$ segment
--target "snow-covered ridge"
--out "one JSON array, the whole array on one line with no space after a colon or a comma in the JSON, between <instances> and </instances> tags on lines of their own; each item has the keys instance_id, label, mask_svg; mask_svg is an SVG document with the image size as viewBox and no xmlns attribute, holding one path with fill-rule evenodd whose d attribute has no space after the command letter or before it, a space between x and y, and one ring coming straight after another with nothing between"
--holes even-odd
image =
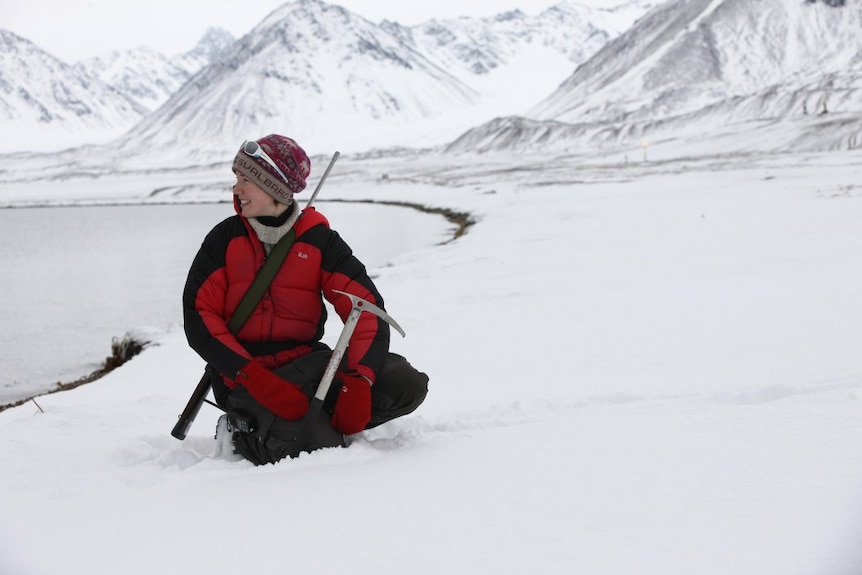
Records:
<instances>
[{"instance_id":1,"label":"snow-covered ridge","mask_svg":"<svg viewBox=\"0 0 862 575\"><path fill-rule=\"evenodd\" d=\"M168 56L146 48L116 52L71 65L12 32L0 28L0 126L6 136L0 144L0 151L51 151L89 143L100 143L116 138L160 105L195 72L214 58L233 38L226 32L214 29L207 32L194 49L184 54Z\"/></svg>"},{"instance_id":2,"label":"snow-covered ridge","mask_svg":"<svg viewBox=\"0 0 862 575\"><path fill-rule=\"evenodd\" d=\"M216 148L215 154L256 133L278 131L290 132L314 147L339 142L342 149L442 143L493 116L520 113L551 92L573 69L609 40L623 31L658 0L635 0L613 9L597 10L566 1L535 16L514 11L491 18L463 18L434 21L410 28L391 22L373 23L341 7L316 0L300 0L284 4L231 47L218 38L205 38L200 44L219 48L209 53L211 66L186 85L177 85L197 70L185 57L167 57L147 51L117 54L80 63L78 69L100 78L149 112L111 124L120 135L143 118L145 123L128 133L123 146L131 153L179 141L178 134ZM105 139L89 139L87 130L76 130L81 143L98 143ZM156 115L148 113L170 97L175 97ZM6 128L24 131L33 124L6 124ZM53 124L39 125L42 132L52 132Z\"/></svg>"},{"instance_id":3,"label":"snow-covered ridge","mask_svg":"<svg viewBox=\"0 0 862 575\"><path fill-rule=\"evenodd\" d=\"M831 139L828 128L838 119L855 125L857 135L862 127L857 121L862 108L862 7L859 3L763 1L755 4L746 0L672 0L652 11L625 33L608 44L526 115L530 118L572 124L563 130L578 134L581 146L587 142L637 145L639 139L671 138L679 136L708 137L729 125L750 122L773 124L780 121L797 134L788 141L778 132L764 139L764 149L780 149L799 144L811 149L829 149L851 146L854 139L840 131ZM752 125L750 130L760 130L762 126ZM484 128L493 133L494 125Z\"/></svg>"},{"instance_id":4,"label":"snow-covered ridge","mask_svg":"<svg viewBox=\"0 0 862 575\"><path fill-rule=\"evenodd\" d=\"M145 47L132 50L114 51L105 56L86 59L75 64L75 68L87 75L96 77L128 97L132 98L146 110L144 115L158 108L197 71L217 58L235 40L230 33L222 29L210 28L194 48L186 53L169 56Z\"/></svg>"},{"instance_id":5,"label":"snow-covered ridge","mask_svg":"<svg viewBox=\"0 0 862 575\"><path fill-rule=\"evenodd\" d=\"M334 147L352 153L399 146L422 148L441 146L453 153L516 149L574 152L610 148L636 153L643 143L677 143L663 148L667 154L695 152L705 138L721 143L723 151L742 151L733 135L745 131L749 151L796 149L827 150L853 148L860 141L862 101L862 7L858 3L710 0L635 1L607 10L590 9L567 1L532 17L516 10L489 18L438 19L412 28L386 21L377 25L339 6L316 0L299 0L282 5L239 41L222 48L215 60L171 93L172 82L162 80L158 89L129 74L122 83L144 106L172 93L162 107L148 115L100 154L147 170L170 164L219 162L240 140L272 132L292 133L313 153L326 154Z\"/></svg>"},{"instance_id":6,"label":"snow-covered ridge","mask_svg":"<svg viewBox=\"0 0 862 575\"><path fill-rule=\"evenodd\" d=\"M802 87L830 74L862 71L860 56L862 49L862 5L837 8L819 4L766 0L755 5L745 0L672 0L651 13L629 31L607 46L588 63L580 68L551 96L531 111L531 117L576 123L598 116L607 121L656 119L693 111L729 98L750 95L768 87L779 89Z\"/></svg>"},{"instance_id":7,"label":"snow-covered ridge","mask_svg":"<svg viewBox=\"0 0 862 575\"><path fill-rule=\"evenodd\" d=\"M3 148L39 143L36 149L55 149L75 140L71 133L83 131L96 137L117 133L117 129L139 119L147 111L131 98L98 79L57 59L23 38L9 31L0 29L0 123L4 128ZM53 126L54 130L43 130L44 126ZM27 126L27 131L14 129Z\"/></svg>"}]
</instances>

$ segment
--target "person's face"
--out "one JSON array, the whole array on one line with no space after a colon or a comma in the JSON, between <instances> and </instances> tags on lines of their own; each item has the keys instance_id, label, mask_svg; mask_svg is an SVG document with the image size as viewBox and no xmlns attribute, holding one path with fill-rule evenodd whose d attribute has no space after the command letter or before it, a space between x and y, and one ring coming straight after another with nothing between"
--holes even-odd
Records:
<instances>
[{"instance_id":1,"label":"person's face","mask_svg":"<svg viewBox=\"0 0 862 575\"><path fill-rule=\"evenodd\" d=\"M235 174L237 179L233 187L233 194L238 198L242 215L247 218L266 216L280 216L288 206L277 202L259 187L243 175L239 174Z\"/></svg>"}]
</instances>

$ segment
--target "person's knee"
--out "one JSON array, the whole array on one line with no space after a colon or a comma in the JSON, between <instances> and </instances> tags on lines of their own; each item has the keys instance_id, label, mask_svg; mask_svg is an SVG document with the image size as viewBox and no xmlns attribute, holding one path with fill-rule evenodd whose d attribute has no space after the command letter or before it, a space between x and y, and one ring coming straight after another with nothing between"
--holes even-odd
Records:
<instances>
[{"instance_id":1,"label":"person's knee","mask_svg":"<svg viewBox=\"0 0 862 575\"><path fill-rule=\"evenodd\" d=\"M396 403L403 405L408 404L417 406L423 402L427 394L429 378L425 373L414 368L404 357L394 353L390 353L386 363L375 385L381 392L385 393L394 399Z\"/></svg>"},{"instance_id":2,"label":"person's knee","mask_svg":"<svg viewBox=\"0 0 862 575\"><path fill-rule=\"evenodd\" d=\"M411 403L414 409L423 403L428 393L428 389L429 377L423 372L419 372L414 370L415 372L412 377L404 379L409 389L408 395L412 398Z\"/></svg>"}]
</instances>

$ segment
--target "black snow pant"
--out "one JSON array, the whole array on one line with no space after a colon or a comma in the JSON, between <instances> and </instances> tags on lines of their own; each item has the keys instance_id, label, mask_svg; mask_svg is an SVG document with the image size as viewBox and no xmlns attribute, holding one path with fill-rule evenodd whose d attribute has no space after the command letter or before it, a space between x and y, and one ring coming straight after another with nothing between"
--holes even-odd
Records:
<instances>
[{"instance_id":1,"label":"black snow pant","mask_svg":"<svg viewBox=\"0 0 862 575\"><path fill-rule=\"evenodd\" d=\"M228 391L222 384L223 394L216 394L218 402L229 413L235 413L254 421L254 431L248 433L234 431L233 438L235 451L256 465L278 462L296 451L296 437L304 424L304 420L286 420L277 416L256 401L246 389L240 386ZM393 419L413 412L425 399L428 389L429 376L417 370L401 355L389 353L372 386L372 417L366 429L375 427ZM331 353L329 348L313 352L273 371L278 375L301 386L311 401L315 393ZM333 383L324 402L323 408L302 451L309 452L326 447L345 446L344 436L330 425L330 419L339 390L337 385Z\"/></svg>"}]
</instances>

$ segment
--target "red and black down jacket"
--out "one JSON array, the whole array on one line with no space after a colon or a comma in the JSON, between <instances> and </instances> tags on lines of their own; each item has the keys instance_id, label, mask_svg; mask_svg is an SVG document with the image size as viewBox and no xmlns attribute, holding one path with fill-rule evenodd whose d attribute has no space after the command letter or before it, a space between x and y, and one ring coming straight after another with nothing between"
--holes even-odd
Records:
<instances>
[{"instance_id":1,"label":"red and black down jacket","mask_svg":"<svg viewBox=\"0 0 862 575\"><path fill-rule=\"evenodd\" d=\"M351 303L348 298L332 292L338 290L356 295L383 308L383 300L361 263L323 215L309 207L295 223L296 238L286 259L263 298L236 337L228 331L227 323L265 260L264 247L246 219L238 215L227 218L210 231L193 261L183 293L184 327L189 344L206 362L222 374L228 387L236 387L236 373L253 357L270 369L288 363L310 352L312 344L322 339L327 314L322 297L329 301L344 322L350 312ZM348 370L355 371L373 381L388 351L390 334L388 324L374 314L361 315L349 345L346 357Z\"/></svg>"}]
</instances>

